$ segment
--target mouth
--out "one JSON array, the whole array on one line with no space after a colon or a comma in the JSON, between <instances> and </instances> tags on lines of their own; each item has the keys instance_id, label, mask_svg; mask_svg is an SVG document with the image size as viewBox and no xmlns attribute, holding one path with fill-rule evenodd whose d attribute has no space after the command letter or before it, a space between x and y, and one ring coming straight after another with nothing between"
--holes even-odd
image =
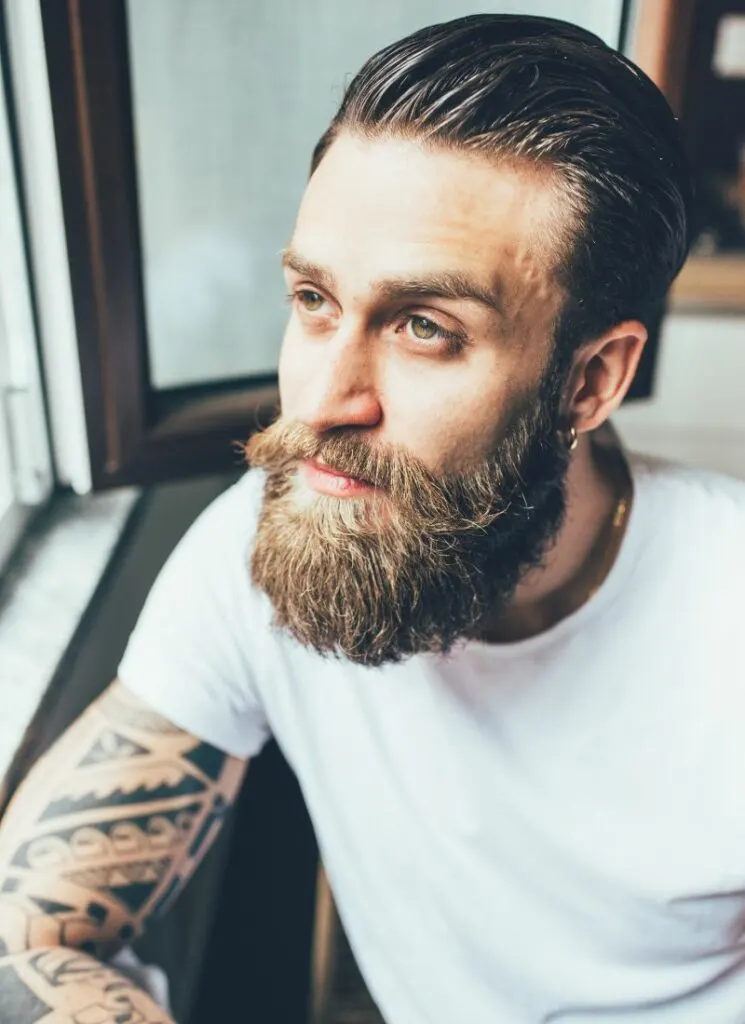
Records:
<instances>
[{"instance_id":1,"label":"mouth","mask_svg":"<svg viewBox=\"0 0 745 1024\"><path fill-rule=\"evenodd\" d=\"M365 480L347 475L315 460L306 460L301 463L301 473L304 480L309 487L318 493L334 497L355 497L374 493L375 489L374 485Z\"/></svg>"}]
</instances>

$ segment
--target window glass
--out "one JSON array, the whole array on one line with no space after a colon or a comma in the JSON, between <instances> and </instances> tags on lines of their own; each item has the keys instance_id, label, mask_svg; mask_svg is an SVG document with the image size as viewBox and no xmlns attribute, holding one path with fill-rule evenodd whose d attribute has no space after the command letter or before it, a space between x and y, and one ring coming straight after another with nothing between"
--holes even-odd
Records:
<instances>
[{"instance_id":1,"label":"window glass","mask_svg":"<svg viewBox=\"0 0 745 1024\"><path fill-rule=\"evenodd\" d=\"M289 238L313 147L339 104L345 83L378 48L425 25L474 12L465 0L381 0L368 4L323 0L308 5L294 0L157 0L130 0L127 4L149 351L153 383L162 388L274 372L286 314L278 254ZM482 3L480 10L549 15L581 24L617 46L622 0L514 0L506 3Z\"/></svg>"}]
</instances>

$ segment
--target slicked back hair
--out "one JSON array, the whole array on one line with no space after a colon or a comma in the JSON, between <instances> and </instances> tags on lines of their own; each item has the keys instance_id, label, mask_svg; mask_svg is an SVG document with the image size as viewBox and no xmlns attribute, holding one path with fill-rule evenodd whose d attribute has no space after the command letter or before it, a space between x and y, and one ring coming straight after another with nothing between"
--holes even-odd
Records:
<instances>
[{"instance_id":1,"label":"slicked back hair","mask_svg":"<svg viewBox=\"0 0 745 1024\"><path fill-rule=\"evenodd\" d=\"M384 48L368 60L348 86L336 116L314 150L311 174L339 133L347 132L370 139L389 137L418 140L459 150L474 150L514 165L516 161L555 171L560 193L566 197L565 222L573 230L564 251L557 255L557 275L567 297L556 331L557 355L567 361L579 346L628 318L650 322L689 252L693 186L676 119L659 89L635 65L591 33L556 19L483 13L430 26Z\"/></svg>"}]
</instances>

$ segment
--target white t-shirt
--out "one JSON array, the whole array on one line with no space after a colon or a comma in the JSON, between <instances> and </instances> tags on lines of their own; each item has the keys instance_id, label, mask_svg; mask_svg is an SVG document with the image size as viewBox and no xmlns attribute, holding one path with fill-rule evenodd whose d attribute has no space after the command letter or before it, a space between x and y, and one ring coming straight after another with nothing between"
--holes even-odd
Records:
<instances>
[{"instance_id":1,"label":"white t-shirt","mask_svg":"<svg viewBox=\"0 0 745 1024\"><path fill-rule=\"evenodd\" d=\"M299 778L343 922L361 970L388 1024L709 1024L744 1024L745 1005L745 483L634 456L635 499L620 554L605 584L580 610L539 636L507 646L468 642L447 659L424 653L396 666L369 668L318 656L270 626L270 603L250 582L247 564L265 477L255 469L213 503L189 530L157 580L121 663L120 678L130 689L182 727L235 755L254 756L271 732Z\"/></svg>"}]
</instances>

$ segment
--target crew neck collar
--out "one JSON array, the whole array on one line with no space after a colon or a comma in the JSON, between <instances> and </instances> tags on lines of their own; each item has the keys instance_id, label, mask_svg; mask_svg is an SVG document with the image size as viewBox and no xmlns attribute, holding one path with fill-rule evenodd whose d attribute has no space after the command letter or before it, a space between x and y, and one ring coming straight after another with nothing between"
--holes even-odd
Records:
<instances>
[{"instance_id":1,"label":"crew neck collar","mask_svg":"<svg viewBox=\"0 0 745 1024\"><path fill-rule=\"evenodd\" d=\"M640 533L645 515L649 494L646 482L649 472L647 465L641 458L629 453L625 453L633 485L633 497L629 511L625 532L615 560L605 579L592 596L576 609L547 629L521 640L502 642L491 642L474 639L459 640L454 646L450 655L429 655L436 658L456 659L470 654L497 659L519 657L530 654L569 638L583 628L588 621L596 617L616 596L622 589L637 561L640 544Z\"/></svg>"}]
</instances>

